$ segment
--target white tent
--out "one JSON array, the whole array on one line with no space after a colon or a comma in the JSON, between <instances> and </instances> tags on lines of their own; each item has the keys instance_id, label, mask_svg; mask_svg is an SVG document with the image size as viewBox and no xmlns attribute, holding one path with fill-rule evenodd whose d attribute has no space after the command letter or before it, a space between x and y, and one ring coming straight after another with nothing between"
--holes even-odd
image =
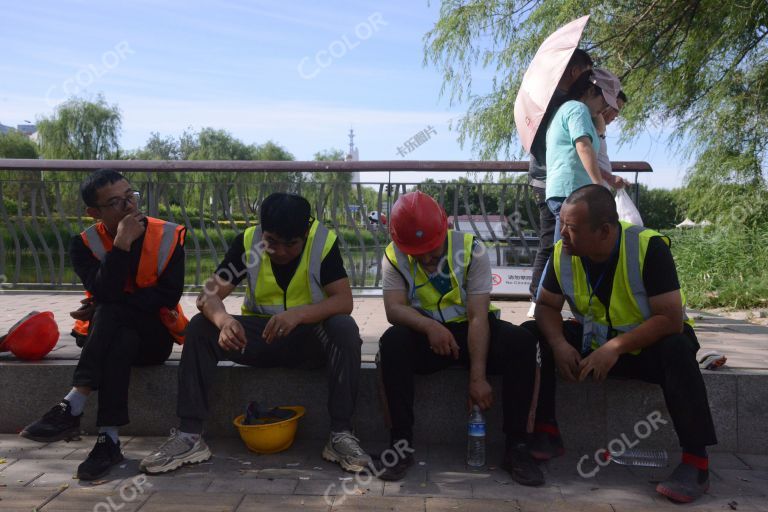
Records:
<instances>
[{"instance_id":1,"label":"white tent","mask_svg":"<svg viewBox=\"0 0 768 512\"><path fill-rule=\"evenodd\" d=\"M686 217L682 222L676 225L676 228L689 228L698 227L698 224Z\"/></svg>"}]
</instances>

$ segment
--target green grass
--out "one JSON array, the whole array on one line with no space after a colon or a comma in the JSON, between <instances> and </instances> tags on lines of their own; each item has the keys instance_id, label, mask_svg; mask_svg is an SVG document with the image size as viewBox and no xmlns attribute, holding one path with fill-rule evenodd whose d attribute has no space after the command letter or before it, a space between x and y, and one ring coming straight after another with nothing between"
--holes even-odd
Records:
<instances>
[{"instance_id":1,"label":"green grass","mask_svg":"<svg viewBox=\"0 0 768 512\"><path fill-rule=\"evenodd\" d=\"M681 230L665 231L672 240L672 251L676 261L678 273L682 288L686 294L689 306L696 308L721 307L742 309L768 306L768 225L756 228L729 229L713 227L705 229Z\"/></svg>"}]
</instances>

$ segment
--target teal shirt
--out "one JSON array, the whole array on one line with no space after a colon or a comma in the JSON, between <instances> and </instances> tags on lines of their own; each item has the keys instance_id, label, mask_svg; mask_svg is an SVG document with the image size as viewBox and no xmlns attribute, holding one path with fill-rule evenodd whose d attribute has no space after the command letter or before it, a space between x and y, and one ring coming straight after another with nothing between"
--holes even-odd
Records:
<instances>
[{"instance_id":1,"label":"teal shirt","mask_svg":"<svg viewBox=\"0 0 768 512\"><path fill-rule=\"evenodd\" d=\"M546 164L547 168L546 191L546 198L567 197L575 190L592 182L576 151L575 141L582 136L589 136L596 153L599 152L600 142L588 108L583 102L569 100L562 105L552 118L546 134Z\"/></svg>"}]
</instances>

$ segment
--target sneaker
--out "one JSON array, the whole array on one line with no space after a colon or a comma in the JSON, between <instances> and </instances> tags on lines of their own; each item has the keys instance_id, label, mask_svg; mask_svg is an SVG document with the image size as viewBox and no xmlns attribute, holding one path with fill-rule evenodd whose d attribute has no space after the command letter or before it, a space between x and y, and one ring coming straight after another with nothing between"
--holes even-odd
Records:
<instances>
[{"instance_id":1,"label":"sneaker","mask_svg":"<svg viewBox=\"0 0 768 512\"><path fill-rule=\"evenodd\" d=\"M553 435L546 432L534 432L528 445L529 454L537 461L546 461L556 457L562 456L565 452L562 437L558 435Z\"/></svg>"},{"instance_id":2,"label":"sneaker","mask_svg":"<svg viewBox=\"0 0 768 512\"><path fill-rule=\"evenodd\" d=\"M506 453L501 465L510 475L514 481L522 485L529 486L538 486L544 484L544 476L534 460L529 453L529 449L526 443L519 443L507 449Z\"/></svg>"},{"instance_id":3,"label":"sneaker","mask_svg":"<svg viewBox=\"0 0 768 512\"><path fill-rule=\"evenodd\" d=\"M339 463L344 470L356 473L360 472L372 463L371 457L361 448L358 438L348 431L341 432L332 432L328 442L323 449L322 456L327 461Z\"/></svg>"},{"instance_id":4,"label":"sneaker","mask_svg":"<svg viewBox=\"0 0 768 512\"><path fill-rule=\"evenodd\" d=\"M95 480L100 478L107 474L112 466L116 465L124 460L119 441L115 443L110 436L105 433L100 433L97 438L96 444L85 461L78 466L77 473L77 478L84 480Z\"/></svg>"},{"instance_id":5,"label":"sneaker","mask_svg":"<svg viewBox=\"0 0 768 512\"><path fill-rule=\"evenodd\" d=\"M680 463L667 480L662 482L657 485L656 491L665 496L672 501L680 503L688 503L694 501L705 493L709 488L709 475L708 470L701 470L690 464Z\"/></svg>"},{"instance_id":6,"label":"sneaker","mask_svg":"<svg viewBox=\"0 0 768 512\"><path fill-rule=\"evenodd\" d=\"M527 318L531 318L531 319L535 318L535 312L536 304L535 302L531 302L531 304L527 313Z\"/></svg>"},{"instance_id":7,"label":"sneaker","mask_svg":"<svg viewBox=\"0 0 768 512\"><path fill-rule=\"evenodd\" d=\"M412 451L401 458L398 457L395 461L385 461L382 456L377 457L373 463L376 471L375 474L378 478L384 481L395 481L402 480L406 475L409 468L414 465L415 459Z\"/></svg>"},{"instance_id":8,"label":"sneaker","mask_svg":"<svg viewBox=\"0 0 768 512\"><path fill-rule=\"evenodd\" d=\"M77 416L73 416L71 412L71 406L68 400L65 399L45 413L41 419L28 425L21 431L20 435L25 438L35 441L47 443L62 440L69 441L78 439L80 432L80 419L82 415Z\"/></svg>"},{"instance_id":9,"label":"sneaker","mask_svg":"<svg viewBox=\"0 0 768 512\"><path fill-rule=\"evenodd\" d=\"M178 430L172 428L170 437L154 452L145 457L140 463L139 470L148 474L156 474L163 473L175 470L186 464L192 464L204 462L211 458L212 453L203 439L202 435L193 443L192 441L184 438Z\"/></svg>"}]
</instances>

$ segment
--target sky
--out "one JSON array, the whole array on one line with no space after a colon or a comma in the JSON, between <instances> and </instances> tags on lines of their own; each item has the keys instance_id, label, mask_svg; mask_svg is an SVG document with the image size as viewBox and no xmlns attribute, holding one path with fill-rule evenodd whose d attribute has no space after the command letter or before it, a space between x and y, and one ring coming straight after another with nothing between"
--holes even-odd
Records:
<instances>
[{"instance_id":1,"label":"sky","mask_svg":"<svg viewBox=\"0 0 768 512\"><path fill-rule=\"evenodd\" d=\"M450 125L462 116L467 107L440 96L442 79L437 68L423 65L423 37L439 18L439 0L378 2L329 0L322 2L296 1L133 1L129 2L46 0L27 2L0 0L0 123L12 126L53 114L56 105L73 95L92 98L101 93L109 104L117 104L122 112L121 148L135 149L144 145L152 132L178 137L187 129L222 128L248 144L271 140L286 148L299 160L311 160L316 152L331 148L348 149L348 130L353 129L361 160L477 160L468 143L463 149ZM655 189L680 186L688 163L677 152L667 147L663 127L653 129L619 146L620 124L608 127L609 154L613 160L649 161L655 173L641 176L639 181ZM490 90L493 72L480 69L472 84L478 94ZM430 139L408 152L405 142L422 130L430 130ZM392 176L393 181L413 181L423 177L410 172ZM376 173L364 177L368 182L387 178ZM437 174L432 179L451 179L461 174Z\"/></svg>"}]
</instances>

